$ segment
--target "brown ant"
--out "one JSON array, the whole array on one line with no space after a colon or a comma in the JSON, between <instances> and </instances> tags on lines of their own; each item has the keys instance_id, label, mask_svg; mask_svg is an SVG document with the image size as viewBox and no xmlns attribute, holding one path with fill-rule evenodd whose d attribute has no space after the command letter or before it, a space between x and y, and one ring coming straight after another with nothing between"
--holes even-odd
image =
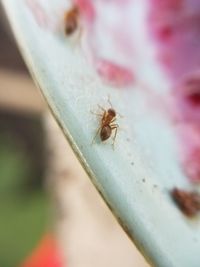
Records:
<instances>
[{"instance_id":1,"label":"brown ant","mask_svg":"<svg viewBox=\"0 0 200 267\"><path fill-rule=\"evenodd\" d=\"M75 4L70 10L66 12L65 16L64 20L65 18L65 31L66 35L70 36L70 35L74 33L78 27L79 14L79 10L77 6Z\"/></svg>"},{"instance_id":2,"label":"brown ant","mask_svg":"<svg viewBox=\"0 0 200 267\"><path fill-rule=\"evenodd\" d=\"M200 195L196 192L190 192L186 191L176 188L174 188L171 192L172 197L178 206L182 211L183 213L189 217L194 217L200 210Z\"/></svg>"},{"instance_id":3,"label":"brown ant","mask_svg":"<svg viewBox=\"0 0 200 267\"><path fill-rule=\"evenodd\" d=\"M112 134L113 131L115 131L112 145L114 146L114 143L116 138L117 132L119 125L115 123L117 114L115 110L113 108L111 103L109 99L108 100L108 101L111 106L112 107L107 109L107 110L98 105L100 109L104 110L103 111L103 114L99 114L93 113L94 114L101 117L101 122L100 126L97 131L96 134L93 139L92 144L93 144L95 139L100 132L100 138L102 142L103 142L110 138Z\"/></svg>"}]
</instances>

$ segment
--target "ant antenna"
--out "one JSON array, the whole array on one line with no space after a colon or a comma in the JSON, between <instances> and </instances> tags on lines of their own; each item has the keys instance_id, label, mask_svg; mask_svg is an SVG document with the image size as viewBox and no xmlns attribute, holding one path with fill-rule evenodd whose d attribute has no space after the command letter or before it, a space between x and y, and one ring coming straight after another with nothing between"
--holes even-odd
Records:
<instances>
[{"instance_id":1,"label":"ant antenna","mask_svg":"<svg viewBox=\"0 0 200 267\"><path fill-rule=\"evenodd\" d=\"M113 108L113 106L110 99L110 93L108 96L108 100L107 100L111 107Z\"/></svg>"}]
</instances>

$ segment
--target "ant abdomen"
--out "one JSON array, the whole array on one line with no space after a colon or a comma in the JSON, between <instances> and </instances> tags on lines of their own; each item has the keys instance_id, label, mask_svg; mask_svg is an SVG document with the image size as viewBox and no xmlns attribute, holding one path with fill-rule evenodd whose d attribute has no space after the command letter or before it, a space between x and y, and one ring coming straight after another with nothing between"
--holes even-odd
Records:
<instances>
[{"instance_id":1,"label":"ant abdomen","mask_svg":"<svg viewBox=\"0 0 200 267\"><path fill-rule=\"evenodd\" d=\"M100 132L100 135L101 141L105 141L105 140L109 139L112 133L112 130L110 126L108 125L107 125L103 127L102 128Z\"/></svg>"}]
</instances>

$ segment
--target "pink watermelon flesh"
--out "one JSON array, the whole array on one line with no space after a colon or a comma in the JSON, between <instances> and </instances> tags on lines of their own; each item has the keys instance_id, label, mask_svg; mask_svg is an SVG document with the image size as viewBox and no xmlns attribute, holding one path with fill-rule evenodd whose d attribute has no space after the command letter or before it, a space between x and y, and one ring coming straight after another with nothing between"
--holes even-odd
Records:
<instances>
[{"instance_id":1,"label":"pink watermelon flesh","mask_svg":"<svg viewBox=\"0 0 200 267\"><path fill-rule=\"evenodd\" d=\"M152 62L156 67L153 74L153 79L162 76L163 84L168 84L167 92L166 103L170 103L169 117L172 122L177 134L177 140L179 140L180 159L179 159L186 174L192 182L200 182L200 72L200 0L103 0L74 0L80 9L82 23L85 32L84 47L86 55L95 68L102 80L118 88L131 90L132 86L137 83L146 85L150 91L155 92L155 88L142 77L146 69L148 71L147 63ZM160 95L162 99L162 90L157 85L156 91L161 90Z\"/></svg>"}]
</instances>

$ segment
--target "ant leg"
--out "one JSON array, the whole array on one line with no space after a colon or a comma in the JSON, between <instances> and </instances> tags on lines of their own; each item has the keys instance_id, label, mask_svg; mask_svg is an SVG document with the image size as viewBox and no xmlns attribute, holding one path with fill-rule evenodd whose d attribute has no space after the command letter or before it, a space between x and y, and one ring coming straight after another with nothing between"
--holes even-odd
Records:
<instances>
[{"instance_id":1,"label":"ant leg","mask_svg":"<svg viewBox=\"0 0 200 267\"><path fill-rule=\"evenodd\" d=\"M111 121L110 124L112 128L112 123L116 121L116 117L114 117ZM115 124L114 123L114 125L115 125Z\"/></svg>"},{"instance_id":2,"label":"ant leg","mask_svg":"<svg viewBox=\"0 0 200 267\"><path fill-rule=\"evenodd\" d=\"M108 96L108 100L107 100L111 107L113 108L113 106L110 99L110 93Z\"/></svg>"},{"instance_id":3,"label":"ant leg","mask_svg":"<svg viewBox=\"0 0 200 267\"><path fill-rule=\"evenodd\" d=\"M101 110L105 112L106 110L98 104L98 106Z\"/></svg>"},{"instance_id":4,"label":"ant leg","mask_svg":"<svg viewBox=\"0 0 200 267\"><path fill-rule=\"evenodd\" d=\"M111 124L111 129L114 130L115 130L113 141L112 145L114 150L114 145L117 134L117 129L118 131L119 125L117 124L113 124L112 126Z\"/></svg>"},{"instance_id":5,"label":"ant leg","mask_svg":"<svg viewBox=\"0 0 200 267\"><path fill-rule=\"evenodd\" d=\"M79 44L80 44L82 35L83 33L83 27L79 25L78 34L77 39Z\"/></svg>"},{"instance_id":6,"label":"ant leg","mask_svg":"<svg viewBox=\"0 0 200 267\"><path fill-rule=\"evenodd\" d=\"M76 33L74 33L75 35L73 39L74 42L73 42L76 48L77 46L80 47L81 47L81 38L83 34L83 29L80 25Z\"/></svg>"},{"instance_id":7,"label":"ant leg","mask_svg":"<svg viewBox=\"0 0 200 267\"><path fill-rule=\"evenodd\" d=\"M90 110L90 113L94 115L102 117L102 114L96 113Z\"/></svg>"},{"instance_id":8,"label":"ant leg","mask_svg":"<svg viewBox=\"0 0 200 267\"><path fill-rule=\"evenodd\" d=\"M97 130L97 131L92 141L91 145L93 145L96 138L100 131L101 127L100 126Z\"/></svg>"}]
</instances>

